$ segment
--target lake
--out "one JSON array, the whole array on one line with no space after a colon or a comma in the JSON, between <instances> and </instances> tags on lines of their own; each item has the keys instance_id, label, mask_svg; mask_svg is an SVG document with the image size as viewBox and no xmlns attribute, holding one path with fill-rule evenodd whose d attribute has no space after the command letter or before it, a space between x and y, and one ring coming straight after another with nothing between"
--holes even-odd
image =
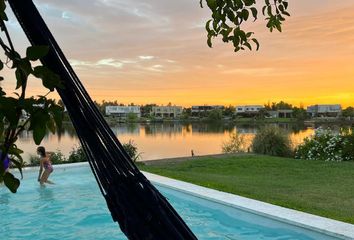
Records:
<instances>
[{"instance_id":1,"label":"lake","mask_svg":"<svg viewBox=\"0 0 354 240\"><path fill-rule=\"evenodd\" d=\"M237 125L229 123L205 123L201 122L191 123L169 122L167 123L150 123L120 124L111 126L112 130L122 143L132 140L136 143L141 154L141 160L147 160L176 157L190 156L192 149L196 155L216 154L221 153L223 142L227 141L232 133L237 132L245 136L248 147L260 125ZM41 144L46 147L47 151L54 151L59 150L67 157L74 147L79 146L79 142L74 129L71 124L66 124L61 131L56 134L48 133ZM314 133L314 127L308 127L295 124L282 123L284 124L277 123L278 126L288 131L294 146L302 142L304 138ZM29 158L30 154L35 155L37 147L33 141L31 132L23 132L19 138L18 147L25 151L24 158L26 162Z\"/></svg>"}]
</instances>

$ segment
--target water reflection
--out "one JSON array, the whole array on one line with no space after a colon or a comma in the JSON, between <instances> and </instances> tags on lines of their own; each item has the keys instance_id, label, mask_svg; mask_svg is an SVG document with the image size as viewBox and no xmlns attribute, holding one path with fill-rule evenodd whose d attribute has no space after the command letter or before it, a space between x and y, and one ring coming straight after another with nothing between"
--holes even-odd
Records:
<instances>
[{"instance_id":1,"label":"water reflection","mask_svg":"<svg viewBox=\"0 0 354 240\"><path fill-rule=\"evenodd\" d=\"M248 145L250 144L255 134L262 125L250 124L235 125L231 123L216 123L196 122L190 123L168 122L169 123L121 124L115 125L111 127L113 131L123 143L133 139L142 153L143 160L150 159L155 159L171 157L189 156L192 149L196 155L213 154L220 153L221 149L222 143L227 140L232 133L237 132L244 135ZM55 134L48 133L41 144L51 151L60 150L64 155L68 155L73 148L79 145L79 141L72 125L66 123L62 129ZM301 143L306 136L312 135L315 127L307 127L300 124L281 123L276 125L287 131L295 146ZM36 146L32 139L32 133L28 132L23 132L20 137L18 146L25 151L25 159L29 160L29 154L35 154Z\"/></svg>"}]
</instances>

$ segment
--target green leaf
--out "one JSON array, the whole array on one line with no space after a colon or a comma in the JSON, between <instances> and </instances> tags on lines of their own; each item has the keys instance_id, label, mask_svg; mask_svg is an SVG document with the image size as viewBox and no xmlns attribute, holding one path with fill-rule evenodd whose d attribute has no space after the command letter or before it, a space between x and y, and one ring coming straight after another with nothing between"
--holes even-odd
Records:
<instances>
[{"instance_id":1,"label":"green leaf","mask_svg":"<svg viewBox=\"0 0 354 240\"><path fill-rule=\"evenodd\" d=\"M56 129L55 124L53 119L50 119L47 123L47 127L53 135L54 134L55 134Z\"/></svg>"},{"instance_id":2,"label":"green leaf","mask_svg":"<svg viewBox=\"0 0 354 240\"><path fill-rule=\"evenodd\" d=\"M5 11L6 7L5 0L1 0L0 3L0 12L1 12Z\"/></svg>"},{"instance_id":3,"label":"green leaf","mask_svg":"<svg viewBox=\"0 0 354 240\"><path fill-rule=\"evenodd\" d=\"M256 49L258 52L260 44L259 43L257 39L253 38L252 40L256 45Z\"/></svg>"},{"instance_id":4,"label":"green leaf","mask_svg":"<svg viewBox=\"0 0 354 240\"><path fill-rule=\"evenodd\" d=\"M0 18L4 21L8 21L8 18L5 12L0 12Z\"/></svg>"},{"instance_id":5,"label":"green leaf","mask_svg":"<svg viewBox=\"0 0 354 240\"><path fill-rule=\"evenodd\" d=\"M284 11L283 14L290 17L290 14L286 11Z\"/></svg>"},{"instance_id":6,"label":"green leaf","mask_svg":"<svg viewBox=\"0 0 354 240\"><path fill-rule=\"evenodd\" d=\"M40 45L38 46L34 46L28 47L26 52L26 56L29 60L34 61L38 60L43 57L47 55L49 51L49 47L48 46Z\"/></svg>"},{"instance_id":7,"label":"green leaf","mask_svg":"<svg viewBox=\"0 0 354 240\"><path fill-rule=\"evenodd\" d=\"M3 179L4 183L7 187L12 193L16 193L18 188L20 185L20 181L11 174L12 173L6 172L3 177Z\"/></svg>"},{"instance_id":8,"label":"green leaf","mask_svg":"<svg viewBox=\"0 0 354 240\"><path fill-rule=\"evenodd\" d=\"M10 127L17 127L18 123L18 118L16 108L18 105L18 100L14 98L10 97L6 97L2 96L1 98L0 96L0 111L8 121Z\"/></svg>"},{"instance_id":9,"label":"green leaf","mask_svg":"<svg viewBox=\"0 0 354 240\"><path fill-rule=\"evenodd\" d=\"M31 115L30 124L29 130L32 130L33 132L33 138L36 144L39 145L46 134L46 129L47 123L50 119L50 117L48 113L45 109L39 109Z\"/></svg>"},{"instance_id":10,"label":"green leaf","mask_svg":"<svg viewBox=\"0 0 354 240\"><path fill-rule=\"evenodd\" d=\"M26 76L28 76L33 71L32 68L30 61L24 58L25 59L21 59L18 63L18 68L19 68L23 71Z\"/></svg>"},{"instance_id":11,"label":"green leaf","mask_svg":"<svg viewBox=\"0 0 354 240\"><path fill-rule=\"evenodd\" d=\"M253 18L254 16L254 22L257 18L257 16L258 12L256 8L254 7L250 8L250 9L252 13Z\"/></svg>"},{"instance_id":12,"label":"green leaf","mask_svg":"<svg viewBox=\"0 0 354 240\"><path fill-rule=\"evenodd\" d=\"M248 20L249 14L248 10L247 9L243 9L242 12L242 17L246 22Z\"/></svg>"},{"instance_id":13,"label":"green leaf","mask_svg":"<svg viewBox=\"0 0 354 240\"><path fill-rule=\"evenodd\" d=\"M217 6L216 0L206 0L208 6L211 10L215 10Z\"/></svg>"},{"instance_id":14,"label":"green leaf","mask_svg":"<svg viewBox=\"0 0 354 240\"><path fill-rule=\"evenodd\" d=\"M211 31L210 28L210 26L209 25L212 20L213 19L211 19L207 21L205 27L208 33Z\"/></svg>"},{"instance_id":15,"label":"green leaf","mask_svg":"<svg viewBox=\"0 0 354 240\"><path fill-rule=\"evenodd\" d=\"M37 126L37 127L33 129L33 138L36 145L40 145L41 142L45 136L46 132L46 128L45 126L39 127L41 126Z\"/></svg>"},{"instance_id":16,"label":"green leaf","mask_svg":"<svg viewBox=\"0 0 354 240\"><path fill-rule=\"evenodd\" d=\"M63 114L64 110L61 106L54 104L50 106L49 110L53 117L55 122L55 125L60 129L62 125L63 118Z\"/></svg>"},{"instance_id":17,"label":"green leaf","mask_svg":"<svg viewBox=\"0 0 354 240\"><path fill-rule=\"evenodd\" d=\"M212 48L212 44L211 37L213 36L209 35L208 36L207 43L210 48Z\"/></svg>"},{"instance_id":18,"label":"green leaf","mask_svg":"<svg viewBox=\"0 0 354 240\"><path fill-rule=\"evenodd\" d=\"M247 42L243 42L245 43L242 45L246 46L249 50L253 50L252 49L251 45Z\"/></svg>"},{"instance_id":19,"label":"green leaf","mask_svg":"<svg viewBox=\"0 0 354 240\"><path fill-rule=\"evenodd\" d=\"M23 161L21 164L21 162L14 159L9 160L12 162L19 171L21 175L21 179L23 179L23 171L22 173Z\"/></svg>"},{"instance_id":20,"label":"green leaf","mask_svg":"<svg viewBox=\"0 0 354 240\"><path fill-rule=\"evenodd\" d=\"M26 80L22 70L18 68L17 68L15 72L16 80L17 80L16 89L19 89L23 84Z\"/></svg>"},{"instance_id":21,"label":"green leaf","mask_svg":"<svg viewBox=\"0 0 354 240\"><path fill-rule=\"evenodd\" d=\"M283 4L286 10L288 7L288 2L283 2Z\"/></svg>"},{"instance_id":22,"label":"green leaf","mask_svg":"<svg viewBox=\"0 0 354 240\"><path fill-rule=\"evenodd\" d=\"M3 90L1 86L0 88L0 97L7 95L6 94Z\"/></svg>"},{"instance_id":23,"label":"green leaf","mask_svg":"<svg viewBox=\"0 0 354 240\"><path fill-rule=\"evenodd\" d=\"M33 71L32 74L36 77L42 79L42 83L44 87L48 88L51 91L55 91L53 90L57 87L61 88L64 86L61 84L60 77L56 74L51 71L51 70L44 66L36 66Z\"/></svg>"},{"instance_id":24,"label":"green leaf","mask_svg":"<svg viewBox=\"0 0 354 240\"><path fill-rule=\"evenodd\" d=\"M5 127L4 123L4 119L2 118L4 118L0 113L0 142L2 139Z\"/></svg>"}]
</instances>

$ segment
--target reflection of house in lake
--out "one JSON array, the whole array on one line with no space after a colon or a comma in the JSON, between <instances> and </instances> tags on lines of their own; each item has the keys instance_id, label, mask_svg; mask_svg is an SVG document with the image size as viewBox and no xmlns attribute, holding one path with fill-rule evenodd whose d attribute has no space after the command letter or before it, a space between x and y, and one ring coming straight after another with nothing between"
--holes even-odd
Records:
<instances>
[{"instance_id":1,"label":"reflection of house in lake","mask_svg":"<svg viewBox=\"0 0 354 240\"><path fill-rule=\"evenodd\" d=\"M230 132L233 130L234 126L229 124L219 123L193 123L191 124L192 128L192 133L217 133Z\"/></svg>"},{"instance_id":2,"label":"reflection of house in lake","mask_svg":"<svg viewBox=\"0 0 354 240\"><path fill-rule=\"evenodd\" d=\"M139 136L140 134L140 125L138 124L118 124L120 125L111 126L112 131L113 131L116 136L123 135L134 135Z\"/></svg>"},{"instance_id":3,"label":"reflection of house in lake","mask_svg":"<svg viewBox=\"0 0 354 240\"><path fill-rule=\"evenodd\" d=\"M162 124L151 124L145 125L145 134L148 135L171 135L177 135L181 134L183 129L183 125L178 123L164 123Z\"/></svg>"},{"instance_id":4,"label":"reflection of house in lake","mask_svg":"<svg viewBox=\"0 0 354 240\"><path fill-rule=\"evenodd\" d=\"M140 118L141 116L140 106L106 106L105 110L107 116L114 116L122 118L126 118L128 115L129 114L133 114Z\"/></svg>"},{"instance_id":5,"label":"reflection of house in lake","mask_svg":"<svg viewBox=\"0 0 354 240\"><path fill-rule=\"evenodd\" d=\"M307 109L307 113L312 117L339 117L341 114L342 110L341 105L337 104L330 104L328 105L316 105L308 106Z\"/></svg>"},{"instance_id":6,"label":"reflection of house in lake","mask_svg":"<svg viewBox=\"0 0 354 240\"><path fill-rule=\"evenodd\" d=\"M247 127L237 126L236 128L236 132L240 134L256 134L257 132L257 128L255 127Z\"/></svg>"},{"instance_id":7,"label":"reflection of house in lake","mask_svg":"<svg viewBox=\"0 0 354 240\"><path fill-rule=\"evenodd\" d=\"M151 115L155 117L162 118L175 118L181 115L183 110L181 106L153 106L151 111Z\"/></svg>"}]
</instances>

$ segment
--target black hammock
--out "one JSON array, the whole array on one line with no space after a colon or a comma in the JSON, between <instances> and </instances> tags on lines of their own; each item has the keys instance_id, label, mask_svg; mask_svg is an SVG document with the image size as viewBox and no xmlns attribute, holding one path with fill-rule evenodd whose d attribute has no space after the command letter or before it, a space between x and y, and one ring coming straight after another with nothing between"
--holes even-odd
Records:
<instances>
[{"instance_id":1,"label":"black hammock","mask_svg":"<svg viewBox=\"0 0 354 240\"><path fill-rule=\"evenodd\" d=\"M197 239L182 219L165 198L145 177L134 164L98 110L69 63L31 0L9 0L10 5L19 22L32 45L46 45L50 47L48 55L41 60L43 65L49 68L60 76L65 88L57 90L67 109L89 162L91 168L102 193L105 198L113 219L119 223L121 229L129 239Z\"/></svg>"}]
</instances>

